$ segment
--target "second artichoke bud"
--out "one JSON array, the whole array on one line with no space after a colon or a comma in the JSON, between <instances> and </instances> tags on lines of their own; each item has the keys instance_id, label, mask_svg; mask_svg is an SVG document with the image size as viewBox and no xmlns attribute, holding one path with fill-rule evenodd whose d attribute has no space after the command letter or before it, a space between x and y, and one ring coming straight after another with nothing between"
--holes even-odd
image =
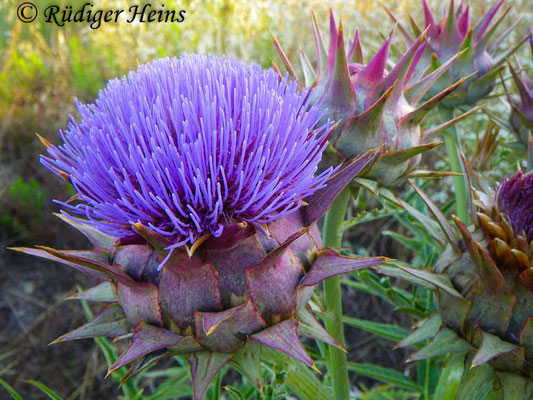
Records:
<instances>
[{"instance_id":1,"label":"second artichoke bud","mask_svg":"<svg viewBox=\"0 0 533 400\"><path fill-rule=\"evenodd\" d=\"M357 31L349 46L345 47L342 23L338 27L332 13L330 13L329 49L327 49L315 19L313 25L318 61L316 68L311 65L304 53L301 57L305 78L305 85L315 87L314 97L326 111L326 117L340 124L329 140L330 144L325 153L323 164L332 165L355 158L376 147L383 147L383 154L366 176L388 186L412 172L420 162L420 154L440 144L440 142L427 142L423 136L432 137L442 126L422 133L420 124L430 110L462 84L465 80L460 80L421 104L418 104L435 81L447 70L454 60L428 75L414 77L417 66L428 45L425 39L427 32L423 32L410 46L390 71L386 69L393 33L389 36L369 62L364 62L359 35ZM295 75L293 67L275 39L273 40L290 72Z\"/></svg>"},{"instance_id":2,"label":"second artichoke bud","mask_svg":"<svg viewBox=\"0 0 533 400\"><path fill-rule=\"evenodd\" d=\"M439 22L425 0L422 0L424 18L423 29L418 25L412 17L410 23L414 36L418 36L424 28L428 33L429 39L429 45L423 53L415 74L427 70L436 70L457 55L457 61L429 88L428 95L434 95L448 86L468 76L468 80L454 94L443 101L442 105L449 108L454 108L464 106L471 106L488 96L495 86L498 74L501 69L506 58L514 52L522 43L521 42L503 54L496 56L498 48L503 41L512 31L520 20L516 21L498 37L494 37L498 27L510 10L510 6L497 16L505 0L498 0L474 26L470 21L470 6L464 7L463 2L456 8L453 0L449 2L448 10ZM398 24L406 42L411 43L415 40L394 14L387 9L390 16Z\"/></svg>"}]
</instances>

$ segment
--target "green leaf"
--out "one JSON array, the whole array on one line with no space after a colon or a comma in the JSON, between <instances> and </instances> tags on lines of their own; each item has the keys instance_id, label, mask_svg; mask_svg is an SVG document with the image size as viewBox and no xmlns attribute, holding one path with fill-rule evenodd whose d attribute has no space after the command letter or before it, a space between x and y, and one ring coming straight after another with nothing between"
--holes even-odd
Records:
<instances>
[{"instance_id":1,"label":"green leaf","mask_svg":"<svg viewBox=\"0 0 533 400\"><path fill-rule=\"evenodd\" d=\"M392 385L416 391L421 393L422 388L407 376L396 370L391 369L379 366L373 364L348 362L348 369L361 375Z\"/></svg>"},{"instance_id":2,"label":"green leaf","mask_svg":"<svg viewBox=\"0 0 533 400\"><path fill-rule=\"evenodd\" d=\"M533 394L533 384L530 379L516 374L503 372L498 372L497 377L502 387L503 396L503 400L515 400L530 399Z\"/></svg>"},{"instance_id":3,"label":"green leaf","mask_svg":"<svg viewBox=\"0 0 533 400\"><path fill-rule=\"evenodd\" d=\"M434 337L438 332L442 324L442 320L438 314L435 314L430 317L424 320L419 322L418 327L410 334L401 341L398 345L398 347L404 347L413 345Z\"/></svg>"},{"instance_id":4,"label":"green leaf","mask_svg":"<svg viewBox=\"0 0 533 400\"><path fill-rule=\"evenodd\" d=\"M457 292L451 283L449 277L446 275L436 274L431 272L427 270L417 269L404 266L402 263L395 263L398 267L409 274L421 279L434 285L443 290L449 294L455 297L462 298L461 294Z\"/></svg>"},{"instance_id":5,"label":"green leaf","mask_svg":"<svg viewBox=\"0 0 533 400\"><path fill-rule=\"evenodd\" d=\"M386 208L380 209L374 209L370 212L363 210L353 217L345 221L343 224L342 230L346 230L351 228L357 225L369 222L388 217L395 215L398 211L394 210L390 210Z\"/></svg>"},{"instance_id":6,"label":"green leaf","mask_svg":"<svg viewBox=\"0 0 533 400\"><path fill-rule=\"evenodd\" d=\"M231 396L232 399L237 400L245 400L245 399L238 389L234 387L230 386L223 386L224 390L228 392Z\"/></svg>"},{"instance_id":7,"label":"green leaf","mask_svg":"<svg viewBox=\"0 0 533 400\"><path fill-rule=\"evenodd\" d=\"M430 343L412 355L409 359L411 361L416 361L434 357L440 355L447 353L462 353L472 349L472 346L466 341L460 337L453 331L447 328L443 327Z\"/></svg>"},{"instance_id":8,"label":"green leaf","mask_svg":"<svg viewBox=\"0 0 533 400\"><path fill-rule=\"evenodd\" d=\"M382 232L383 235L391 237L396 240L400 244L416 253L422 249L423 245L420 241L415 238L411 238L407 236L393 231L386 230Z\"/></svg>"},{"instance_id":9,"label":"green leaf","mask_svg":"<svg viewBox=\"0 0 533 400\"><path fill-rule=\"evenodd\" d=\"M493 383L494 371L489 365L481 365L465 371L460 387L454 400L486 400L489 394L493 389ZM466 365L470 365L470 361L468 359Z\"/></svg>"},{"instance_id":10,"label":"green leaf","mask_svg":"<svg viewBox=\"0 0 533 400\"><path fill-rule=\"evenodd\" d=\"M235 357L231 362L238 367L241 373L245 374L253 383L256 387L261 387L261 347L257 342L250 341L237 352Z\"/></svg>"},{"instance_id":11,"label":"green leaf","mask_svg":"<svg viewBox=\"0 0 533 400\"><path fill-rule=\"evenodd\" d=\"M4 387L5 390L11 395L12 399L17 400L22 400L22 397L8 384L4 380L0 378L0 386Z\"/></svg>"},{"instance_id":12,"label":"green leaf","mask_svg":"<svg viewBox=\"0 0 533 400\"><path fill-rule=\"evenodd\" d=\"M280 365L285 373L285 383L288 387L293 392L301 399L328 400L332 399L332 393L315 375L309 368L280 352L266 347L262 347L262 355L263 359L275 365Z\"/></svg>"},{"instance_id":13,"label":"green leaf","mask_svg":"<svg viewBox=\"0 0 533 400\"><path fill-rule=\"evenodd\" d=\"M55 400L62 400L60 396L58 395L47 386L44 384L40 382L33 380L28 380L27 382L32 385L36 387L46 394L50 399Z\"/></svg>"},{"instance_id":14,"label":"green leaf","mask_svg":"<svg viewBox=\"0 0 533 400\"><path fill-rule=\"evenodd\" d=\"M403 281L408 282L418 287L425 289L434 290L435 286L423 279L417 277L409 273L404 271L396 266L399 262L390 263L384 264L374 267L375 270L385 275L403 280Z\"/></svg>"},{"instance_id":15,"label":"green leaf","mask_svg":"<svg viewBox=\"0 0 533 400\"><path fill-rule=\"evenodd\" d=\"M411 179L410 181L409 181L411 185L423 201L433 215L436 219L442 231L446 236L450 244L455 247L458 240L458 235L454 229L440 210L431 200L424 191L422 191ZM459 250L457 247L457 251L459 254Z\"/></svg>"},{"instance_id":16,"label":"green leaf","mask_svg":"<svg viewBox=\"0 0 533 400\"><path fill-rule=\"evenodd\" d=\"M465 354L451 354L448 358L445 366L442 370L437 386L434 393L434 398L444 400L454 400L461 382L463 374L465 361Z\"/></svg>"},{"instance_id":17,"label":"green leaf","mask_svg":"<svg viewBox=\"0 0 533 400\"><path fill-rule=\"evenodd\" d=\"M211 385L211 389L212 393L211 394L211 400L220 400L221 384L221 382L223 374L223 370L222 370L217 373L217 374L214 380L213 385Z\"/></svg>"},{"instance_id":18,"label":"green leaf","mask_svg":"<svg viewBox=\"0 0 533 400\"><path fill-rule=\"evenodd\" d=\"M144 400L168 400L186 396L192 396L192 390L190 386L190 377L189 368L180 368L181 372L175 375L170 377L158 385L155 391L150 396L142 398Z\"/></svg>"},{"instance_id":19,"label":"green leaf","mask_svg":"<svg viewBox=\"0 0 533 400\"><path fill-rule=\"evenodd\" d=\"M396 325L385 323L376 322L350 317L344 316L343 320L346 324L350 325L380 337L394 342L398 342L404 338L409 334L408 330L402 327Z\"/></svg>"}]
</instances>

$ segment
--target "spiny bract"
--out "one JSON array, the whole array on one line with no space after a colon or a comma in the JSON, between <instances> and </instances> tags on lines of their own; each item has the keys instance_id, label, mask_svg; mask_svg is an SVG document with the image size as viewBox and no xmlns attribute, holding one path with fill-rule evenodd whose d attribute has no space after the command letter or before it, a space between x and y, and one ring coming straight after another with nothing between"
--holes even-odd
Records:
<instances>
[{"instance_id":1,"label":"spiny bract","mask_svg":"<svg viewBox=\"0 0 533 400\"><path fill-rule=\"evenodd\" d=\"M428 339L432 340L411 356L410 360L419 360L449 353L459 354L454 360L464 366L464 375L455 399L469 399L477 392L485 393L494 392L491 398L516 400L529 399L533 394L533 173L518 172L514 175L504 178L495 191L486 188L472 191L472 209L470 217L474 223L469 228L457 218L453 217L457 230L452 226L423 192L418 187L414 187L435 216L444 234L439 240L448 242L432 271L401 267L406 278L419 285L421 279L434 288L438 302L438 312L418 324L416 330L401 342L400 346L414 345ZM468 180L484 185L472 172ZM472 170L467 161L463 160L466 170Z\"/></svg>"},{"instance_id":2,"label":"spiny bract","mask_svg":"<svg viewBox=\"0 0 533 400\"><path fill-rule=\"evenodd\" d=\"M420 28L411 16L410 23L414 35L418 37L423 29L428 31L429 45L422 55L414 76L426 70L435 70L446 63L453 57L458 57L456 62L428 89L430 97L467 76L469 79L455 93L442 101L442 105L451 108L473 105L490 94L496 83L496 79L499 73L504 66L505 59L511 55L523 42L510 49L495 59L499 46L512 31L519 21L517 20L497 38L491 42L493 35L512 7L507 7L499 17L492 23L505 0L498 0L474 26L470 23L470 5L464 6L463 2L455 9L454 0L450 0L448 11L439 22L430 9L426 0L422 0L424 15L424 29ZM392 12L386 9L390 16L399 26L404 38L408 45L415 41L413 37Z\"/></svg>"},{"instance_id":3,"label":"spiny bract","mask_svg":"<svg viewBox=\"0 0 533 400\"><path fill-rule=\"evenodd\" d=\"M342 24L338 29L332 12L330 12L330 27L329 46L328 51L313 15L313 24L318 63L316 68L312 67L306 55L302 53L301 60L306 86L315 88L314 99L322 101L321 107L326 110L326 118L340 123L332 137L322 165L333 165L355 158L376 147L383 146L383 153L380 159L365 175L383 185L393 184L398 178L411 174L420 161L420 154L440 144L440 142L428 142L435 134L468 114L463 115L425 132L421 131L420 124L429 111L460 86L464 81L455 82L424 103L415 107L435 81L454 63L454 57L431 74L414 76L414 72L428 44L425 40L426 32L421 33L419 37L411 42L408 49L389 71L386 67L393 34L389 36L373 57L365 65L363 58L359 35L357 31L346 52ZM294 69L278 43L274 40L279 52L289 71L295 76ZM419 175L423 175L432 171L420 171Z\"/></svg>"},{"instance_id":4,"label":"spiny bract","mask_svg":"<svg viewBox=\"0 0 533 400\"><path fill-rule=\"evenodd\" d=\"M315 177L330 125L316 125L323 116L318 103L312 106L309 92L297 90L296 83L279 78L278 73L231 59L190 55L175 59L158 60L119 80L112 80L93 105L78 105L82 119L78 124L73 118L68 131L62 134L65 143L57 148L43 139L49 153L42 163L75 186L78 195L62 205L87 221L65 215L61 217L87 236L95 249L86 251L56 250L45 247L17 249L22 252L62 262L103 282L75 297L109 303L92 321L56 340L61 341L98 336L120 336L133 332L129 347L110 368L110 372L134 361L125 380L156 361L174 354L185 354L190 365L195 399L200 399L217 372L231 360L260 385L260 345L269 346L313 367L313 362L299 340L298 333L338 346L306 306L316 284L330 276L383 262L384 258L348 258L323 248L316 223L337 195L353 177L376 158L377 152L372 150L333 176L330 169Z\"/></svg>"}]
</instances>

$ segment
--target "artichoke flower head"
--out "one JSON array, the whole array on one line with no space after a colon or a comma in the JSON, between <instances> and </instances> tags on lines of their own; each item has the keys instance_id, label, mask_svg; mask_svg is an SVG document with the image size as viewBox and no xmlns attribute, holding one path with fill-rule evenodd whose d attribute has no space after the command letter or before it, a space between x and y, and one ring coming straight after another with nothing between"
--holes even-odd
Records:
<instances>
[{"instance_id":1,"label":"artichoke flower head","mask_svg":"<svg viewBox=\"0 0 533 400\"><path fill-rule=\"evenodd\" d=\"M60 202L64 212L60 217L86 235L95 249L85 251L59 250L43 247L17 249L22 252L62 262L102 282L75 297L108 303L94 320L56 340L61 341L99 336L119 337L132 333L129 347L108 370L112 371L132 363L125 380L162 358L184 353L190 365L195 400L202 398L211 380L222 367L232 361L259 386L261 346L268 346L310 366L315 365L298 338L300 333L336 346L340 346L316 320L307 304L317 283L330 276L383 262L385 258L349 258L323 248L316 222L324 213L336 196L355 175L374 161L378 152L372 150L340 171L330 168L317 175L317 169L331 129L331 123L319 123L323 116L318 104L311 104L309 91L299 91L296 83L280 78L276 72L235 60L211 56L185 55L180 58L155 60L122 78L110 81L92 105L77 104L82 120L72 119L66 132L61 132L63 144L56 146L43 139L48 154L42 157L43 165L73 185L78 195L66 202Z\"/></svg>"}]
</instances>

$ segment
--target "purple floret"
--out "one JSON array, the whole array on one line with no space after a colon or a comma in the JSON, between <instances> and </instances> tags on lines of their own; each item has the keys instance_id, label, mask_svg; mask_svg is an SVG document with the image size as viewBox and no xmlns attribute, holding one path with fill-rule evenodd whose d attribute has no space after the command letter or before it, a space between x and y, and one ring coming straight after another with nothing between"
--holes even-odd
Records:
<instances>
[{"instance_id":1,"label":"purple floret","mask_svg":"<svg viewBox=\"0 0 533 400\"><path fill-rule=\"evenodd\" d=\"M500 211L507 215L515 234L520 234L524 231L529 242L533 241L533 173L518 172L517 174L510 178L503 180L498 190L498 204Z\"/></svg>"},{"instance_id":2,"label":"purple floret","mask_svg":"<svg viewBox=\"0 0 533 400\"><path fill-rule=\"evenodd\" d=\"M134 235L131 224L139 222L166 236L176 247L192 243L205 234L219 236L226 225L236 222L247 222L258 226L289 214L300 208L303 199L322 187L332 173L330 169L315 177L322 152L326 148L330 124L318 125L323 115L319 102L312 106L310 93L299 91L296 83L280 78L276 72L235 60L213 56L185 55L180 58L160 59L141 67L124 78L111 80L100 93L94 104L76 104L81 117L79 123L72 117L66 131L60 132L65 144L48 147L48 155L41 158L43 165L59 175L67 174L82 200L76 204L59 203L73 214L85 217L101 231L122 238Z\"/></svg>"}]
</instances>

